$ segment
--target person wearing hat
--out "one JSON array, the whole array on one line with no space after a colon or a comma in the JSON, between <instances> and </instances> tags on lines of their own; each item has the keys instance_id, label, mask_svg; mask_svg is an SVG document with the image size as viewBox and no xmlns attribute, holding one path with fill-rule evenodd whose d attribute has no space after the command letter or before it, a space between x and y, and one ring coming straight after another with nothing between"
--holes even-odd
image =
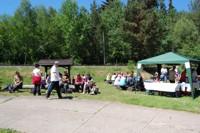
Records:
<instances>
[{"instance_id":1,"label":"person wearing hat","mask_svg":"<svg viewBox=\"0 0 200 133\"><path fill-rule=\"evenodd\" d=\"M39 67L41 66L39 64L35 64L35 67L32 72L32 82L34 86L33 91L33 95L36 95L37 92L39 96L40 95L41 95L40 87L41 81L41 72Z\"/></svg>"},{"instance_id":2,"label":"person wearing hat","mask_svg":"<svg viewBox=\"0 0 200 133\"><path fill-rule=\"evenodd\" d=\"M57 92L58 98L61 99L62 98L59 85L60 77L59 72L57 68L59 63L58 61L55 61L53 66L52 67L50 71L50 78L51 82L47 92L46 98L49 98L53 89L55 88Z\"/></svg>"}]
</instances>

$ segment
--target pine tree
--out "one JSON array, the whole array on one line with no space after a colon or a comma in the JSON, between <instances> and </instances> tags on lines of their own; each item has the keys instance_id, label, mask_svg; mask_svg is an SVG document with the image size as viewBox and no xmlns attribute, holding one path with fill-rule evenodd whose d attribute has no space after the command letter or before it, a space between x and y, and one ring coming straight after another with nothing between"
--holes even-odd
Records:
<instances>
[{"instance_id":1,"label":"pine tree","mask_svg":"<svg viewBox=\"0 0 200 133\"><path fill-rule=\"evenodd\" d=\"M107 0L102 2L104 3L102 4L101 5L100 9L103 10L104 10L116 0Z\"/></svg>"},{"instance_id":2,"label":"pine tree","mask_svg":"<svg viewBox=\"0 0 200 133\"><path fill-rule=\"evenodd\" d=\"M127 40L131 46L132 56L136 61L153 55L157 53L159 51L160 45L160 36L162 29L161 31L158 15L156 11L157 5L157 1L153 0L148 0L146 1L127 1L129 2L127 8L126 7L125 18L124 29L126 36L125 40Z\"/></svg>"},{"instance_id":3,"label":"pine tree","mask_svg":"<svg viewBox=\"0 0 200 133\"><path fill-rule=\"evenodd\" d=\"M103 57L101 53L102 53L102 47L101 43L102 37L102 29L100 13L97 7L97 5L95 1L93 1L93 4L91 6L91 34L90 33L91 44L93 48L91 52L92 53L91 56L91 60L93 60L95 64L99 64L103 63L103 59L102 59Z\"/></svg>"},{"instance_id":4,"label":"pine tree","mask_svg":"<svg viewBox=\"0 0 200 133\"><path fill-rule=\"evenodd\" d=\"M161 12L166 13L166 7L164 1L165 0L159 0L159 5Z\"/></svg>"},{"instance_id":5,"label":"pine tree","mask_svg":"<svg viewBox=\"0 0 200 133\"><path fill-rule=\"evenodd\" d=\"M173 5L173 0L169 0L169 10L168 8L169 12L170 12L170 11L175 9Z\"/></svg>"}]
</instances>

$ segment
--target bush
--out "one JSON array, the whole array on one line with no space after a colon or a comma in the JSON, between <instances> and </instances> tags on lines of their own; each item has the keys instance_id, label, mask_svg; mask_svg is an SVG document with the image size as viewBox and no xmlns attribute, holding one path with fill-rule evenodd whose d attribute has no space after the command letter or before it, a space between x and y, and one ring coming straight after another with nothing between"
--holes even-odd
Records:
<instances>
[{"instance_id":1,"label":"bush","mask_svg":"<svg viewBox=\"0 0 200 133\"><path fill-rule=\"evenodd\" d=\"M132 71L135 70L135 64L136 64L133 60L129 60L127 65L128 69L128 70Z\"/></svg>"}]
</instances>

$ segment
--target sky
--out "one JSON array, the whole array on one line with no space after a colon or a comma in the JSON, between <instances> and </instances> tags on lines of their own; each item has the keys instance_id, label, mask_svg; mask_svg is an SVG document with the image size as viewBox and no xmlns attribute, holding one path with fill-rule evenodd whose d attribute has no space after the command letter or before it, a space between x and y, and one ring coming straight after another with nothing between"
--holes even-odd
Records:
<instances>
[{"instance_id":1,"label":"sky","mask_svg":"<svg viewBox=\"0 0 200 133\"><path fill-rule=\"evenodd\" d=\"M20 3L21 0L0 0L0 15L6 14L9 15L13 15L17 8L19 7ZM58 10L60 9L61 5L63 2L63 0L30 0L32 5L32 6L36 6L43 5L47 7L49 7L51 6ZM177 11L187 11L189 10L188 6L190 2L190 0L173 0L173 3ZM77 0L77 2L79 6L83 6L89 10L90 8L90 6L93 1L94 0ZM97 4L101 4L103 0L96 0L97 2ZM166 5L168 5L168 0L166 0ZM121 0L126 3L127 0Z\"/></svg>"}]
</instances>

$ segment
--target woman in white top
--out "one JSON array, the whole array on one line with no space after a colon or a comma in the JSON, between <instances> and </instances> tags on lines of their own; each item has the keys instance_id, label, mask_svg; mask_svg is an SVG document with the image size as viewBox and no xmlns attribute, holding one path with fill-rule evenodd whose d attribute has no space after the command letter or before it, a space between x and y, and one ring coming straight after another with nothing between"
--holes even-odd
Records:
<instances>
[{"instance_id":1,"label":"woman in white top","mask_svg":"<svg viewBox=\"0 0 200 133\"><path fill-rule=\"evenodd\" d=\"M117 76L114 82L114 86L118 88L119 88L120 84L121 75L117 75Z\"/></svg>"}]
</instances>

